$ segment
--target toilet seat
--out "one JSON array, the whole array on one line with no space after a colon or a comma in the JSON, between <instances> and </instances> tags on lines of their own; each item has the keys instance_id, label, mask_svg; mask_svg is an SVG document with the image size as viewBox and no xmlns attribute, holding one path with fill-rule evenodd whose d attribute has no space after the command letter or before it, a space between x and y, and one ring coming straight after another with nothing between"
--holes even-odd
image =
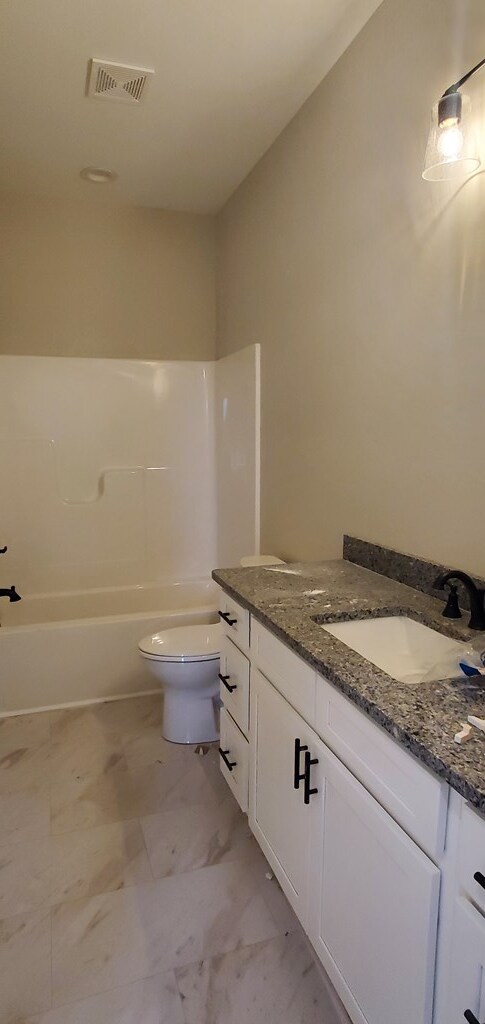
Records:
<instances>
[{"instance_id":1,"label":"toilet seat","mask_svg":"<svg viewBox=\"0 0 485 1024\"><path fill-rule=\"evenodd\" d=\"M138 645L141 654L149 660L164 662L179 663L203 662L216 660L220 657L221 637L221 626L218 624L184 626L160 631L141 640Z\"/></svg>"}]
</instances>

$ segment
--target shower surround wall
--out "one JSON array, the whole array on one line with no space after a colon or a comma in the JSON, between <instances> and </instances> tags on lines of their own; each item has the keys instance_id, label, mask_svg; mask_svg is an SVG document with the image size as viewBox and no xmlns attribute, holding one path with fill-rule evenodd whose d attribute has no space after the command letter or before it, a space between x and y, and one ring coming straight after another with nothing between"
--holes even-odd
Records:
<instances>
[{"instance_id":1,"label":"shower surround wall","mask_svg":"<svg viewBox=\"0 0 485 1024\"><path fill-rule=\"evenodd\" d=\"M9 552L0 559L1 585L16 584L23 597L22 604L2 602L0 610L0 716L107 699L153 690L154 681L137 651L139 638L163 628L216 620L216 596L209 572L217 563L236 564L242 554L258 551L259 439L259 347L251 346L236 355L215 362L155 362L37 357L0 357L0 546L7 543Z\"/></svg>"},{"instance_id":2,"label":"shower surround wall","mask_svg":"<svg viewBox=\"0 0 485 1024\"><path fill-rule=\"evenodd\" d=\"M210 362L151 362L120 360L1 356L0 361L0 546L8 544L9 551L0 561L2 584L16 584L21 594L47 593L206 577L216 562L216 533L214 395L215 364Z\"/></svg>"}]
</instances>

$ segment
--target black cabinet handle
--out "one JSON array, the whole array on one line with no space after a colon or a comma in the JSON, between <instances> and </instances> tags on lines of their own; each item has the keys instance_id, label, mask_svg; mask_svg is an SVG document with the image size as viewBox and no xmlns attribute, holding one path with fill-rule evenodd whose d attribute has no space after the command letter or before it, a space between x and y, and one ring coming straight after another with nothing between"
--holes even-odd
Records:
<instances>
[{"instance_id":1,"label":"black cabinet handle","mask_svg":"<svg viewBox=\"0 0 485 1024\"><path fill-rule=\"evenodd\" d=\"M0 548L0 555L6 553L8 549L7 546L2 547L4 548Z\"/></svg>"},{"instance_id":2,"label":"black cabinet handle","mask_svg":"<svg viewBox=\"0 0 485 1024\"><path fill-rule=\"evenodd\" d=\"M219 747L219 753L226 766L231 773L236 766L237 766L237 762L229 762L227 755L231 752L228 750L223 750Z\"/></svg>"},{"instance_id":3,"label":"black cabinet handle","mask_svg":"<svg viewBox=\"0 0 485 1024\"><path fill-rule=\"evenodd\" d=\"M221 618L229 625L232 626L236 624L237 622L237 618L232 618L231 620L230 613L228 612L224 612L220 610L219 609L218 613Z\"/></svg>"},{"instance_id":4,"label":"black cabinet handle","mask_svg":"<svg viewBox=\"0 0 485 1024\"><path fill-rule=\"evenodd\" d=\"M474 873L474 879L481 887L485 889L485 876L482 872L478 871Z\"/></svg>"},{"instance_id":5,"label":"black cabinet handle","mask_svg":"<svg viewBox=\"0 0 485 1024\"><path fill-rule=\"evenodd\" d=\"M300 773L300 758L301 752L309 750L307 745L302 745L299 738L296 738L294 745L294 789L298 791L300 782L305 778L305 772Z\"/></svg>"},{"instance_id":6,"label":"black cabinet handle","mask_svg":"<svg viewBox=\"0 0 485 1024\"><path fill-rule=\"evenodd\" d=\"M230 676L228 675L223 675L219 672L218 677L223 684L227 690L231 693L237 689L237 685L235 684L232 685L228 683Z\"/></svg>"},{"instance_id":7,"label":"black cabinet handle","mask_svg":"<svg viewBox=\"0 0 485 1024\"><path fill-rule=\"evenodd\" d=\"M473 1012L467 1009L464 1013L464 1018L468 1023L469 1024L480 1024L480 1023L476 1017Z\"/></svg>"},{"instance_id":8,"label":"black cabinet handle","mask_svg":"<svg viewBox=\"0 0 485 1024\"><path fill-rule=\"evenodd\" d=\"M311 758L311 754L307 751L305 754L304 786L304 803L309 805L311 796L318 793L318 788L310 788L310 774L312 766L318 764L318 758Z\"/></svg>"}]
</instances>

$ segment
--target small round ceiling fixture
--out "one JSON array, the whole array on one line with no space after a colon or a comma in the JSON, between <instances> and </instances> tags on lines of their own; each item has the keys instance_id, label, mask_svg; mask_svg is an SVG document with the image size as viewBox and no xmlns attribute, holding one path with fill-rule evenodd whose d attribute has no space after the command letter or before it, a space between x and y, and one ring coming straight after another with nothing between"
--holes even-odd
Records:
<instances>
[{"instance_id":1,"label":"small round ceiling fixture","mask_svg":"<svg viewBox=\"0 0 485 1024\"><path fill-rule=\"evenodd\" d=\"M106 169L93 167L86 167L80 172L80 176L87 181L98 184L105 184L114 181L117 176L114 172Z\"/></svg>"}]
</instances>

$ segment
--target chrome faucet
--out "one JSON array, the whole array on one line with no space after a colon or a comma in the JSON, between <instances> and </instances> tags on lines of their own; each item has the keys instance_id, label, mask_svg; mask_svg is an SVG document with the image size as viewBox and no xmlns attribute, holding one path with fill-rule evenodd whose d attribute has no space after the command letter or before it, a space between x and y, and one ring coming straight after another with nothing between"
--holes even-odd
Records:
<instances>
[{"instance_id":1,"label":"chrome faucet","mask_svg":"<svg viewBox=\"0 0 485 1024\"><path fill-rule=\"evenodd\" d=\"M0 597L8 597L10 602L16 602L21 600L21 596L16 592L15 586L11 586L10 588L0 588Z\"/></svg>"},{"instance_id":2,"label":"chrome faucet","mask_svg":"<svg viewBox=\"0 0 485 1024\"><path fill-rule=\"evenodd\" d=\"M459 580L468 592L471 613L469 623L469 629L485 631L485 609L484 605L485 595L485 589L479 588L467 574L459 570L452 570L439 575L433 585L434 589L443 590L446 584L451 580ZM442 613L445 617L456 618L460 615L456 599L456 589L450 585L451 594L446 606Z\"/></svg>"}]
</instances>

